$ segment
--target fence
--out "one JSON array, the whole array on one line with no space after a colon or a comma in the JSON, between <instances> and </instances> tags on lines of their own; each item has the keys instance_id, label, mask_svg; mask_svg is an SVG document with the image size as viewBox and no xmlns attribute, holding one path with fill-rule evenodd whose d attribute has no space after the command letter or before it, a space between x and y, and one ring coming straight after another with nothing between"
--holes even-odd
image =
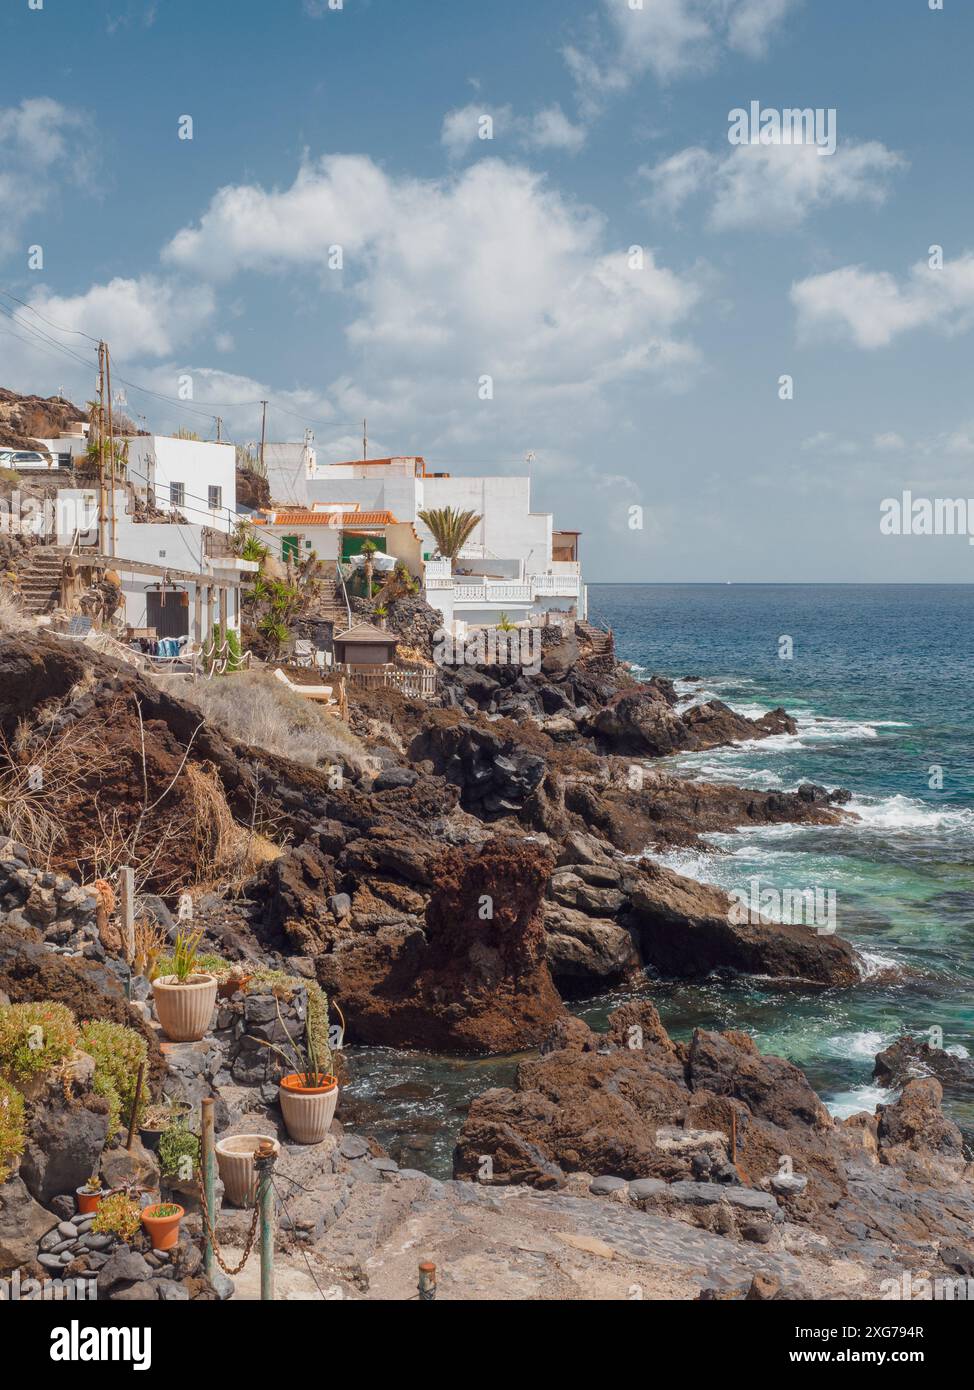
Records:
<instances>
[{"instance_id":1,"label":"fence","mask_svg":"<svg viewBox=\"0 0 974 1390\"><path fill-rule=\"evenodd\" d=\"M436 696L439 683L438 670L434 667L417 667L413 668L391 667L365 668L346 665L336 667L346 678L350 687L361 689L395 688L408 697L422 699L431 699Z\"/></svg>"}]
</instances>

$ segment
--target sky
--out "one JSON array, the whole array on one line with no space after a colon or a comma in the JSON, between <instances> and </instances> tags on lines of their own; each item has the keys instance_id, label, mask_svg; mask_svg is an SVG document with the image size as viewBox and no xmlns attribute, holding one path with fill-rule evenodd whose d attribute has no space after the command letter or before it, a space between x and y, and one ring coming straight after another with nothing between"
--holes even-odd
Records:
<instances>
[{"instance_id":1,"label":"sky","mask_svg":"<svg viewBox=\"0 0 974 1390\"><path fill-rule=\"evenodd\" d=\"M970 392L974 319L974 187L969 146L974 6L967 0L780 0L130 0L0 0L0 383L19 391L89 400L95 383L94 338L108 341L125 411L154 432L183 427L249 444L259 437L262 398L271 440L300 440L310 427L321 460L360 457L363 417L368 419L369 455L422 454L436 471L532 474L534 506L581 535L584 576L591 582L968 582L974 575L974 548L965 534L888 534L880 527L887 498L968 499L974 532L974 404ZM731 143L735 110L822 110L822 124L789 140L766 118L766 142Z\"/></svg>"}]
</instances>

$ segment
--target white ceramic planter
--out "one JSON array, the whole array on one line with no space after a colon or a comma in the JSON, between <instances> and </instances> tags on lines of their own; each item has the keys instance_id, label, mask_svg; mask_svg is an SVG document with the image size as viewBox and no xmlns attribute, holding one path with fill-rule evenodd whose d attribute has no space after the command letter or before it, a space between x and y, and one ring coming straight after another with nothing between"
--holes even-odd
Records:
<instances>
[{"instance_id":1,"label":"white ceramic planter","mask_svg":"<svg viewBox=\"0 0 974 1390\"><path fill-rule=\"evenodd\" d=\"M160 1025L167 1038L175 1042L199 1041L210 1027L217 994L217 979L209 974L192 975L185 984L177 984L175 976L160 977L153 982L153 998Z\"/></svg>"},{"instance_id":2,"label":"white ceramic planter","mask_svg":"<svg viewBox=\"0 0 974 1390\"><path fill-rule=\"evenodd\" d=\"M298 1144L316 1144L322 1142L327 1134L335 1114L338 1096L337 1082L328 1089L316 1089L312 1091L299 1091L281 1084L279 1088L280 1105L289 1136Z\"/></svg>"},{"instance_id":3,"label":"white ceramic planter","mask_svg":"<svg viewBox=\"0 0 974 1390\"><path fill-rule=\"evenodd\" d=\"M216 1143L216 1154L220 1178L224 1185L226 1200L235 1207L252 1207L256 1199L258 1178L253 1163L254 1155L260 1144L271 1136L253 1134L225 1136ZM275 1154L279 1154L280 1146L276 1140L272 1140Z\"/></svg>"}]
</instances>

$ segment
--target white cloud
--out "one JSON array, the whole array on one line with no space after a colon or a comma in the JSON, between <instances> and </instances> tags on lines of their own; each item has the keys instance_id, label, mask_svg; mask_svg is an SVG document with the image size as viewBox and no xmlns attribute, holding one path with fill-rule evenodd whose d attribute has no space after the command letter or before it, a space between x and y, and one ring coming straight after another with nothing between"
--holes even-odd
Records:
<instances>
[{"instance_id":1,"label":"white cloud","mask_svg":"<svg viewBox=\"0 0 974 1390\"><path fill-rule=\"evenodd\" d=\"M165 260L183 270L217 280L239 271L307 268L325 276L329 245L343 245L346 289L353 312L345 330L351 346L368 351L374 368L381 361L391 393L415 391L417 375L437 385L463 415L465 399L476 402L476 381L482 373L495 376L497 393L522 399L533 390L551 398L570 391L596 394L607 382L638 373L670 373L684 369L696 353L678 334L700 297L697 282L658 265L649 251L642 270L630 270L625 252L604 246L605 223L599 214L566 201L534 171L486 158L448 179L424 182L390 177L367 158L336 156L303 166L290 189L269 191L255 186L220 189L197 227L183 229L164 251Z\"/></svg>"},{"instance_id":2,"label":"white cloud","mask_svg":"<svg viewBox=\"0 0 974 1390\"><path fill-rule=\"evenodd\" d=\"M935 271L924 260L918 261L901 281L888 272L875 272L853 265L801 280L791 287L791 299L797 310L799 334L806 339L819 334L849 339L864 350L888 346L898 335L920 328L934 329L949 334L964 332L974 321L974 252L967 252Z\"/></svg>"},{"instance_id":3,"label":"white cloud","mask_svg":"<svg viewBox=\"0 0 974 1390\"><path fill-rule=\"evenodd\" d=\"M710 69L724 51L731 50L752 58L763 57L775 32L800 0L644 0L640 8L631 8L628 0L602 0L602 12L608 29L596 43L587 46L569 45L563 55L576 81L583 107L596 110L602 97L624 90L649 72L662 82Z\"/></svg>"},{"instance_id":4,"label":"white cloud","mask_svg":"<svg viewBox=\"0 0 974 1390\"><path fill-rule=\"evenodd\" d=\"M874 435L873 444L878 451L886 453L900 452L907 448L906 442L900 434L894 431L890 431Z\"/></svg>"},{"instance_id":5,"label":"white cloud","mask_svg":"<svg viewBox=\"0 0 974 1390\"><path fill-rule=\"evenodd\" d=\"M19 244L22 231L52 202L59 178L84 187L90 175L92 144L87 117L49 97L26 98L18 107L0 108L0 255L11 251ZM36 240L43 242L42 228L37 229Z\"/></svg>"},{"instance_id":6,"label":"white cloud","mask_svg":"<svg viewBox=\"0 0 974 1390\"><path fill-rule=\"evenodd\" d=\"M878 142L845 141L830 155L821 155L813 143L731 146L723 159L700 147L690 147L640 172L649 184L652 204L674 214L693 196L705 194L710 201L709 224L716 231L747 227L785 229L800 225L813 210L840 202L866 202L878 206L887 198L889 176L906 165L905 160Z\"/></svg>"},{"instance_id":7,"label":"white cloud","mask_svg":"<svg viewBox=\"0 0 974 1390\"><path fill-rule=\"evenodd\" d=\"M135 279L116 278L107 283L93 285L81 295L64 296L42 292L32 298L31 306L60 329L82 332L108 341L114 355L120 358L165 356L191 340L208 321L215 311L215 299L210 287L179 285L148 276ZM24 307L14 315L21 327L27 329L38 326L38 318ZM71 337L48 328L53 335L70 344Z\"/></svg>"},{"instance_id":8,"label":"white cloud","mask_svg":"<svg viewBox=\"0 0 974 1390\"><path fill-rule=\"evenodd\" d=\"M485 153L491 153L506 141L533 151L560 150L575 154L585 144L586 132L582 125L573 124L557 104L542 109L530 117L517 117L510 105L492 106L474 102L448 112L442 121L441 142L452 159L459 159L478 146Z\"/></svg>"}]
</instances>

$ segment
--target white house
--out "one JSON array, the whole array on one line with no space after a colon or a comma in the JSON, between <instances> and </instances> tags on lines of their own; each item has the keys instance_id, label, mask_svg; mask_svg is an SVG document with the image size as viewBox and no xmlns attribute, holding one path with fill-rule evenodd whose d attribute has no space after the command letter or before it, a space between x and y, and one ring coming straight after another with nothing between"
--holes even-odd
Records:
<instances>
[{"instance_id":1,"label":"white house","mask_svg":"<svg viewBox=\"0 0 974 1390\"><path fill-rule=\"evenodd\" d=\"M515 623L559 622L587 616L587 598L578 557L578 532L556 530L552 514L531 511L531 478L505 475L471 477L429 472L421 455L325 464L316 461L300 483L305 505L318 508L344 506L370 513L390 512L402 523L413 523L420 538L425 564L425 596L430 604L442 611L446 625L494 625L503 615ZM434 557L435 541L419 517L421 511L448 507L474 511L481 519L454 564Z\"/></svg>"},{"instance_id":2,"label":"white house","mask_svg":"<svg viewBox=\"0 0 974 1390\"><path fill-rule=\"evenodd\" d=\"M107 486L104 546L99 550L97 485L58 491L58 544L109 557L121 580L125 604L125 621L135 628L155 628L159 636L186 636L195 628L198 597L204 631L225 617L227 626L240 629L240 580L258 567L233 555L228 536L236 523L235 449L230 445L153 435L128 436L128 457L125 481L116 485L113 525ZM135 495L159 511L174 514L173 520L136 520L134 502ZM126 560L139 568L126 568Z\"/></svg>"},{"instance_id":3,"label":"white house","mask_svg":"<svg viewBox=\"0 0 974 1390\"><path fill-rule=\"evenodd\" d=\"M126 437L128 455L126 478L143 500L160 510L178 513L190 522L228 532L232 530L236 521L236 458L234 445L157 435L133 435Z\"/></svg>"}]
</instances>

